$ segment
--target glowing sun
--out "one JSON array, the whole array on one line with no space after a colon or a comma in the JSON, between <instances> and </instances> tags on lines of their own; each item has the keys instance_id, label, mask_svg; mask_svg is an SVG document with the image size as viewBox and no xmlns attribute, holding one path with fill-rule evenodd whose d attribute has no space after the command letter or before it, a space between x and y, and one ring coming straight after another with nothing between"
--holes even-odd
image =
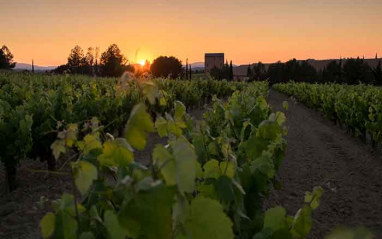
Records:
<instances>
[{"instance_id":1,"label":"glowing sun","mask_svg":"<svg viewBox=\"0 0 382 239\"><path fill-rule=\"evenodd\" d=\"M141 66L144 66L145 64L145 60L141 60L140 63Z\"/></svg>"}]
</instances>

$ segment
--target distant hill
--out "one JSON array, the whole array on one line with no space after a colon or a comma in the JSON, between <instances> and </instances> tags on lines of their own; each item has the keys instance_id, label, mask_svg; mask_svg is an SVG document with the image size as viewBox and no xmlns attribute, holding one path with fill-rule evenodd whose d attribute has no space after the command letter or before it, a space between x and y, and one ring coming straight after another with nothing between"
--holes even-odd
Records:
<instances>
[{"instance_id":1,"label":"distant hill","mask_svg":"<svg viewBox=\"0 0 382 239\"><path fill-rule=\"evenodd\" d=\"M204 62L193 62L195 63L191 63L191 66L192 70L203 70L204 68ZM187 65L183 64L183 68L184 67Z\"/></svg>"},{"instance_id":2,"label":"distant hill","mask_svg":"<svg viewBox=\"0 0 382 239\"><path fill-rule=\"evenodd\" d=\"M191 63L191 67L196 69L197 68L204 68L204 62L193 62L195 63Z\"/></svg>"},{"instance_id":3,"label":"distant hill","mask_svg":"<svg viewBox=\"0 0 382 239\"><path fill-rule=\"evenodd\" d=\"M23 63L16 63L16 65L14 69L17 70L32 70L32 66L31 64ZM49 70L48 71L56 68L58 66L40 66L36 65L34 67L36 72L37 71L45 71Z\"/></svg>"},{"instance_id":4,"label":"distant hill","mask_svg":"<svg viewBox=\"0 0 382 239\"><path fill-rule=\"evenodd\" d=\"M339 59L330 59L318 60L312 59L308 59L306 60L296 60L299 61L297 62L306 61L315 68L318 72L322 71L327 64L331 61L334 60L338 62L341 60ZM242 65L234 67L233 70L234 71L234 75L241 76L246 76L248 67L247 63L246 65ZM364 59L365 62L371 67L376 67L378 63L382 58L372 58L370 59ZM271 64L275 64L273 63L262 63L265 65L265 69L267 70ZM342 60L342 64L344 64L349 58L343 58ZM255 64L251 64L251 68L258 64L256 62Z\"/></svg>"}]
</instances>

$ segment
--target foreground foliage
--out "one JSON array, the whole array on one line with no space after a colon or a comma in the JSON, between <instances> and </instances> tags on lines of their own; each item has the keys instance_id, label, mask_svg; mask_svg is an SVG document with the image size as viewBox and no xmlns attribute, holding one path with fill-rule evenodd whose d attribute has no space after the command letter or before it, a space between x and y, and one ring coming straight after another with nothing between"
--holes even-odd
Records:
<instances>
[{"instance_id":1,"label":"foreground foliage","mask_svg":"<svg viewBox=\"0 0 382 239\"><path fill-rule=\"evenodd\" d=\"M272 113L264 98L267 93L267 83L247 84L244 90L235 91L226 103L215 98L212 109L206 112L202 122L196 122L187 115L185 105L179 101L172 102L173 109L160 113L154 121L149 111L156 101L135 104L127 122L123 138L115 138L100 126L93 128L85 137L80 137L77 130L55 140L65 148L75 148L81 152L77 161L72 163L72 167L75 184L81 196L64 194L61 199L53 202L54 213L47 213L40 224L44 237L63 238L165 238L215 238L219 239L240 238L303 238L309 233L312 224L311 212L318 207L322 191L320 187L306 193L302 207L294 217L288 216L285 209L281 207L272 208L263 213L262 200L268 195L272 185L277 186L276 174L284 156L286 143L283 138L285 117L283 113ZM158 144L153 151L150 165L142 165L134 161L134 151L145 149L148 133L157 133L168 140L166 145ZM79 128L68 123L65 127L67 131ZM143 93L149 97L155 90L151 88ZM140 86L145 89L146 82Z\"/></svg>"},{"instance_id":2,"label":"foreground foliage","mask_svg":"<svg viewBox=\"0 0 382 239\"><path fill-rule=\"evenodd\" d=\"M213 94L219 97L228 96L236 89L242 89L245 84L239 83L219 82L210 80L200 81L174 81L163 79L156 79L153 83L140 86L127 75L121 79L113 78L93 78L82 76L51 76L5 72L0 72L0 159L6 167L10 190L15 189L16 168L21 159L29 158L47 161L50 171L55 169L55 160L51 155L57 155L57 151L64 150L62 143L53 145L54 149L52 154L51 146L57 137L63 137L67 134L71 134L76 129L82 137L89 129L103 125L104 130L114 135L121 136L133 106L140 102L152 102L149 108L149 112L165 112L169 110L176 100L180 100L191 108L211 99ZM75 126L62 133L62 125L76 122Z\"/></svg>"}]
</instances>

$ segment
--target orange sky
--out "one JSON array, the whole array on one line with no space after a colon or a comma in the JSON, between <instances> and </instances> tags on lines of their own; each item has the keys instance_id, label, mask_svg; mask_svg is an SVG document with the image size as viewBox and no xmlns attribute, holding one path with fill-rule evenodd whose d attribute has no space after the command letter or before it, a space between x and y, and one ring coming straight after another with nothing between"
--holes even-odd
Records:
<instances>
[{"instance_id":1,"label":"orange sky","mask_svg":"<svg viewBox=\"0 0 382 239\"><path fill-rule=\"evenodd\" d=\"M13 0L1 2L0 11L0 44L6 44L15 56L15 61L29 63L34 59L36 65L57 65L65 63L71 49L77 44L83 48L99 46L102 53L109 44L116 43L130 61L151 60L160 55L173 55L184 61L188 57L190 62L203 61L205 52L224 52L227 59L232 59L235 64L246 64L260 60L264 62L284 61L294 57L300 59L312 58L317 59L364 56L368 58L374 57L377 51L382 57L382 0L269 0L265 1L251 0L159 0L153 1L143 0ZM139 49L138 56L135 60L135 53Z\"/></svg>"}]
</instances>

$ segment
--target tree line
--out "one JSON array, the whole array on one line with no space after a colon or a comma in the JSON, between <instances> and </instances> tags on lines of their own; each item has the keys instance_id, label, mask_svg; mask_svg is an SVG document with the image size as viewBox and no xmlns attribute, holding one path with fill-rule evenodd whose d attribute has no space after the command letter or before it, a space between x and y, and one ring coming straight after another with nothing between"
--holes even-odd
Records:
<instances>
[{"instance_id":1,"label":"tree line","mask_svg":"<svg viewBox=\"0 0 382 239\"><path fill-rule=\"evenodd\" d=\"M120 77L126 70L139 76L146 72L151 74L155 77L163 77L178 78L184 75L184 70L181 61L175 57L161 56L155 59L151 65L146 59L145 65L141 66L138 64L131 64L123 54L120 49L116 44L111 44L101 55L99 59L98 54L98 48L89 47L86 55L80 46L75 46L71 51L66 64L60 66L53 70L53 73L61 74L65 73L70 74L82 74L94 76L111 77Z\"/></svg>"},{"instance_id":2,"label":"tree line","mask_svg":"<svg viewBox=\"0 0 382 239\"><path fill-rule=\"evenodd\" d=\"M213 67L210 71L210 76L215 79L218 80L227 79L225 80L232 81L234 77L233 70L233 66L232 61L230 61L229 65L227 60L226 62L222 67L222 68Z\"/></svg>"},{"instance_id":3,"label":"tree line","mask_svg":"<svg viewBox=\"0 0 382 239\"><path fill-rule=\"evenodd\" d=\"M266 69L264 64L260 62L252 66L250 64L247 69L247 73L248 81L256 81L269 80L271 84L288 82L292 80L296 82L321 83L330 83L348 84L352 85L361 83L366 84L371 84L381 86L382 84L382 72L381 61L380 59L376 67L371 67L364 59L357 57L359 58L353 58L337 61L332 59L320 72L307 61L297 61L295 58L284 63L278 62L269 65L268 69Z\"/></svg>"},{"instance_id":4,"label":"tree line","mask_svg":"<svg viewBox=\"0 0 382 239\"><path fill-rule=\"evenodd\" d=\"M317 71L308 61L297 61L295 58L284 63L278 62L269 65L268 70L262 62L248 66L247 73L248 81L258 81L269 80L271 84L287 82L291 80L297 82L322 83L357 84L361 83L382 86L382 70L381 59L375 67L370 67L364 59L359 57L342 60L331 60L321 71ZM80 46L75 46L71 51L68 57L66 64L58 66L52 73L59 74L83 74L92 76L113 77L120 77L125 71L129 71L139 76L146 72L151 74L155 77L191 79L192 70L187 61L184 69L182 63L179 59L173 56L161 56L155 59L151 65L147 60L145 66L137 67L137 64L131 64L123 54L120 49L116 44L111 44L99 57L99 48L88 47L86 54ZM214 67L210 72L210 76L218 80L224 79L231 80L234 78L232 60L230 63L226 62L221 69ZM7 46L3 45L0 49L0 69L12 69L17 65L13 60L14 56Z\"/></svg>"},{"instance_id":5,"label":"tree line","mask_svg":"<svg viewBox=\"0 0 382 239\"><path fill-rule=\"evenodd\" d=\"M173 56L161 56L157 58L150 64L147 60L144 66L137 64L131 64L123 54L119 47L115 44L111 44L100 56L99 52L99 48L88 47L86 52L78 45L71 50L67 59L67 63L59 66L50 72L54 74L80 74L92 76L111 77L119 77L126 71L131 72L138 76L142 75L146 72L151 74L155 77L191 79L191 66L186 68L186 72L182 65L181 61L177 58ZM14 56L10 51L7 46L3 45L0 49L0 69L12 70L17 64L13 60Z\"/></svg>"}]
</instances>

